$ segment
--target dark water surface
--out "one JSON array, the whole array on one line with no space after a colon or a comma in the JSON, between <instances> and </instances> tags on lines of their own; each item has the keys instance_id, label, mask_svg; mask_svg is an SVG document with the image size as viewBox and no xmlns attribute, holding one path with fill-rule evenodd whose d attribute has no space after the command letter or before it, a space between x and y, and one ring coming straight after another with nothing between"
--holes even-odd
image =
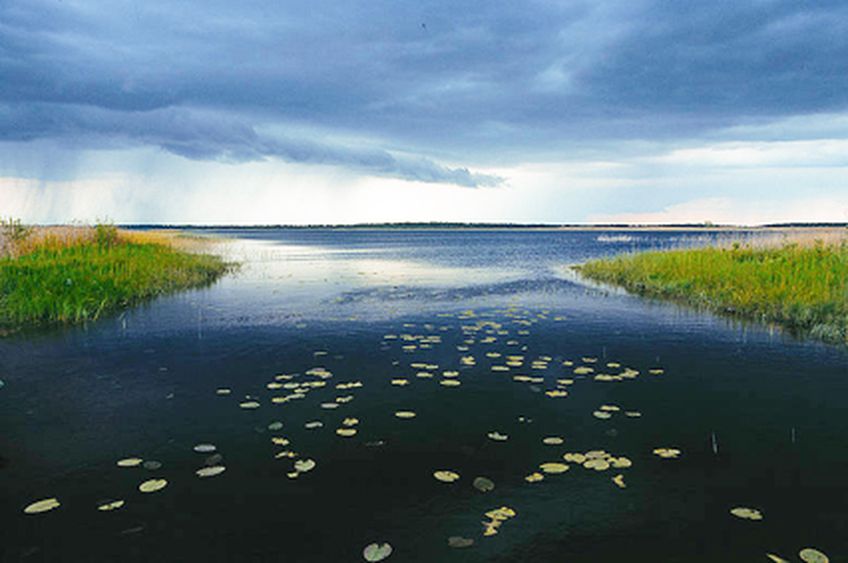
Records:
<instances>
[{"instance_id":1,"label":"dark water surface","mask_svg":"<svg viewBox=\"0 0 848 563\"><path fill-rule=\"evenodd\" d=\"M848 561L848 353L843 349L794 340L780 333L576 283L566 265L625 250L702 244L711 238L699 233L661 232L232 230L222 252L244 263L240 271L207 289L172 296L89 326L14 336L0 342L0 561L314 562L362 561L362 548L373 541L393 544L390 562L766 561L767 551L797 562L800 548L815 546L836 561ZM529 484L524 478L565 453L595 450L629 458L633 467L595 471L571 462L569 471ZM209 455L192 451L197 443L214 443L227 471L213 478L194 475ZM492 537L482 537L484 513L506 505L517 512ZM317 463L314 469L290 479L295 459L275 456L288 450ZM48 497L58 497L61 507L42 514L24 515L26 505ZM158 469L117 467L116 461L131 457L162 463ZM741 506L762 510L762 522L737 519L728 510ZM164 490L144 494L138 484L153 478L168 480ZM476 475L491 478L497 487L485 494L471 486ZM640 371L637 377L603 382L595 374L620 374L627 368ZM454 470L461 479L448 485L433 478L434 470ZM336 435L345 418L358 418L354 437ZM664 460L651 453L658 447L680 448L680 458ZM475 539L466 550L447 547L450 535ZM607 420L592 415L603 405L621 407ZM523 357L522 365L494 371L510 355ZM124 499L119 510L98 511L100 503ZM563 445L543 445L546 435L565 438ZM417 417L402 421L394 412L415 411ZM320 365L333 377L306 374ZM574 375L578 366L592 367L595 373ZM489 439L491 431L509 436L505 442ZM564 398L545 394L559 388L569 391ZM442 386L444 379L460 380L461 386ZM322 421L323 428L306 429L309 421ZM623 490L611 481L623 474ZM239 408L254 399L257 409Z\"/></svg>"}]
</instances>

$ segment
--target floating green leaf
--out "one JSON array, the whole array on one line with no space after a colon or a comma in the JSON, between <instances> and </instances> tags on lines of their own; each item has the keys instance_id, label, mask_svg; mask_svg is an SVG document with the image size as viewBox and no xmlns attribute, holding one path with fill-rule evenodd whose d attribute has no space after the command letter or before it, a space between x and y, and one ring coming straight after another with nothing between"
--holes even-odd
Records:
<instances>
[{"instance_id":1,"label":"floating green leaf","mask_svg":"<svg viewBox=\"0 0 848 563\"><path fill-rule=\"evenodd\" d=\"M166 487L168 482L164 479L152 479L144 482L140 484L138 488L140 492L145 493L150 493L158 491Z\"/></svg>"},{"instance_id":2,"label":"floating green leaf","mask_svg":"<svg viewBox=\"0 0 848 563\"><path fill-rule=\"evenodd\" d=\"M222 474L226 469L226 467L222 465L215 465L204 467L199 469L195 472L197 476L202 478L213 477Z\"/></svg>"},{"instance_id":3,"label":"floating green leaf","mask_svg":"<svg viewBox=\"0 0 848 563\"><path fill-rule=\"evenodd\" d=\"M758 521L763 519L763 514L758 510L753 508L743 507L735 507L730 510L731 514L739 518L744 519Z\"/></svg>"},{"instance_id":4,"label":"floating green leaf","mask_svg":"<svg viewBox=\"0 0 848 563\"><path fill-rule=\"evenodd\" d=\"M569 466L568 465L556 462L548 462L540 464L540 468L544 473L553 474L558 474L563 473L569 470Z\"/></svg>"},{"instance_id":5,"label":"floating green leaf","mask_svg":"<svg viewBox=\"0 0 848 563\"><path fill-rule=\"evenodd\" d=\"M485 477L476 477L473 481L473 486L478 490L485 493L494 490L496 484L491 480Z\"/></svg>"},{"instance_id":6,"label":"floating green leaf","mask_svg":"<svg viewBox=\"0 0 848 563\"><path fill-rule=\"evenodd\" d=\"M456 481L460 478L459 474L452 471L445 470L434 471L433 475L436 479L442 482L448 483L452 483Z\"/></svg>"},{"instance_id":7,"label":"floating green leaf","mask_svg":"<svg viewBox=\"0 0 848 563\"><path fill-rule=\"evenodd\" d=\"M471 547L474 543L473 539L460 536L450 536L447 542L449 547L459 549Z\"/></svg>"},{"instance_id":8,"label":"floating green leaf","mask_svg":"<svg viewBox=\"0 0 848 563\"><path fill-rule=\"evenodd\" d=\"M367 561L372 563L382 561L389 557L393 550L392 546L387 543L377 544L379 543L371 543L363 549L363 558Z\"/></svg>"},{"instance_id":9,"label":"floating green leaf","mask_svg":"<svg viewBox=\"0 0 848 563\"><path fill-rule=\"evenodd\" d=\"M122 459L117 462L117 466L126 468L129 467L134 467L138 466L142 464L143 460L140 458L132 457L134 458L128 458Z\"/></svg>"},{"instance_id":10,"label":"floating green leaf","mask_svg":"<svg viewBox=\"0 0 848 563\"><path fill-rule=\"evenodd\" d=\"M310 459L302 459L304 460L299 460L294 463L294 469L301 473L305 473L315 468L317 464L314 460Z\"/></svg>"},{"instance_id":11,"label":"floating green leaf","mask_svg":"<svg viewBox=\"0 0 848 563\"><path fill-rule=\"evenodd\" d=\"M530 474L525 477L525 481L529 483L533 483L542 481L544 479L544 475L543 474L538 472L535 472Z\"/></svg>"},{"instance_id":12,"label":"floating green leaf","mask_svg":"<svg viewBox=\"0 0 848 563\"><path fill-rule=\"evenodd\" d=\"M36 514L46 512L54 509L60 506L62 504L55 498L49 498L32 503L23 509L25 514Z\"/></svg>"},{"instance_id":13,"label":"floating green leaf","mask_svg":"<svg viewBox=\"0 0 848 563\"><path fill-rule=\"evenodd\" d=\"M822 552L814 548L803 548L799 553L799 557L806 563L829 563L829 558Z\"/></svg>"},{"instance_id":14,"label":"floating green leaf","mask_svg":"<svg viewBox=\"0 0 848 563\"><path fill-rule=\"evenodd\" d=\"M114 501L106 502L98 505L97 509L102 512L113 511L122 508L125 504L125 500L116 500Z\"/></svg>"}]
</instances>

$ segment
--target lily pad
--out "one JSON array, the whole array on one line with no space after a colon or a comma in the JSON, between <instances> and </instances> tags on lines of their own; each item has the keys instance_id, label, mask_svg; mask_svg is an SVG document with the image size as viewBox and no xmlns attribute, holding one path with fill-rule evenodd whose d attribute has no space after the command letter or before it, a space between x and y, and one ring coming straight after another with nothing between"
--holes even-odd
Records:
<instances>
[{"instance_id":1,"label":"lily pad","mask_svg":"<svg viewBox=\"0 0 848 563\"><path fill-rule=\"evenodd\" d=\"M199 469L195 472L197 476L203 478L216 476L222 474L226 469L226 467L222 465L214 465L212 466L204 467Z\"/></svg>"},{"instance_id":2,"label":"lily pad","mask_svg":"<svg viewBox=\"0 0 848 563\"><path fill-rule=\"evenodd\" d=\"M394 413L396 417L402 419L411 419L416 417L416 413L412 411L398 411Z\"/></svg>"},{"instance_id":3,"label":"lily pad","mask_svg":"<svg viewBox=\"0 0 848 563\"><path fill-rule=\"evenodd\" d=\"M822 552L814 548L803 548L799 553L800 559L806 563L829 563L829 558Z\"/></svg>"},{"instance_id":4,"label":"lily pad","mask_svg":"<svg viewBox=\"0 0 848 563\"><path fill-rule=\"evenodd\" d=\"M738 518L756 521L762 520L763 518L762 512L754 508L742 507L736 507L732 509L731 508L730 513Z\"/></svg>"},{"instance_id":5,"label":"lily pad","mask_svg":"<svg viewBox=\"0 0 848 563\"><path fill-rule=\"evenodd\" d=\"M661 447L653 450L654 454L664 459L674 459L678 458L681 454L681 450L674 448L667 448Z\"/></svg>"},{"instance_id":6,"label":"lily pad","mask_svg":"<svg viewBox=\"0 0 848 563\"><path fill-rule=\"evenodd\" d=\"M117 461L117 466L126 468L131 467L135 467L141 465L144 461L140 458L127 458Z\"/></svg>"},{"instance_id":7,"label":"lily pad","mask_svg":"<svg viewBox=\"0 0 848 563\"><path fill-rule=\"evenodd\" d=\"M611 466L614 468L622 469L632 467L632 462L629 458L623 457L612 457L608 460Z\"/></svg>"},{"instance_id":8,"label":"lily pad","mask_svg":"<svg viewBox=\"0 0 848 563\"><path fill-rule=\"evenodd\" d=\"M581 453L567 453L563 455L563 459L568 462L578 463L582 465L587 459L585 455Z\"/></svg>"},{"instance_id":9,"label":"lily pad","mask_svg":"<svg viewBox=\"0 0 848 563\"><path fill-rule=\"evenodd\" d=\"M101 504L97 506L98 511L105 512L110 511L117 510L121 508L125 505L125 500L116 500L107 502Z\"/></svg>"},{"instance_id":10,"label":"lily pad","mask_svg":"<svg viewBox=\"0 0 848 563\"><path fill-rule=\"evenodd\" d=\"M205 458L204 464L208 466L217 465L223 460L223 456L219 453L215 453Z\"/></svg>"},{"instance_id":11,"label":"lily pad","mask_svg":"<svg viewBox=\"0 0 848 563\"><path fill-rule=\"evenodd\" d=\"M476 477L472 483L475 488L480 491L485 493L494 490L496 484L491 480L485 477Z\"/></svg>"},{"instance_id":12,"label":"lily pad","mask_svg":"<svg viewBox=\"0 0 848 563\"><path fill-rule=\"evenodd\" d=\"M202 443L194 446L193 450L198 453L214 453L217 449L215 445L207 443Z\"/></svg>"},{"instance_id":13,"label":"lily pad","mask_svg":"<svg viewBox=\"0 0 848 563\"><path fill-rule=\"evenodd\" d=\"M466 538L461 536L450 536L447 542L449 547L458 549L467 548L473 546L474 540L470 538Z\"/></svg>"},{"instance_id":14,"label":"lily pad","mask_svg":"<svg viewBox=\"0 0 848 563\"><path fill-rule=\"evenodd\" d=\"M357 434L357 428L348 428L339 428L336 430L336 434L342 437L351 437Z\"/></svg>"},{"instance_id":15,"label":"lily pad","mask_svg":"<svg viewBox=\"0 0 848 563\"><path fill-rule=\"evenodd\" d=\"M49 498L32 503L23 509L25 514L36 514L46 512L57 508L62 504L55 498Z\"/></svg>"},{"instance_id":16,"label":"lily pad","mask_svg":"<svg viewBox=\"0 0 848 563\"><path fill-rule=\"evenodd\" d=\"M544 475L543 474L538 472L535 472L530 474L525 477L525 481L529 483L533 483L542 481L544 479Z\"/></svg>"},{"instance_id":17,"label":"lily pad","mask_svg":"<svg viewBox=\"0 0 848 563\"><path fill-rule=\"evenodd\" d=\"M314 469L317 465L315 461L311 459L302 459L304 460L299 460L294 463L294 469L301 473L305 473Z\"/></svg>"},{"instance_id":18,"label":"lily pad","mask_svg":"<svg viewBox=\"0 0 848 563\"><path fill-rule=\"evenodd\" d=\"M140 484L138 488L140 492L145 493L150 493L158 491L166 487L167 485L167 480L163 479L152 479L144 482Z\"/></svg>"},{"instance_id":19,"label":"lily pad","mask_svg":"<svg viewBox=\"0 0 848 563\"><path fill-rule=\"evenodd\" d=\"M393 549L389 543L384 543L380 544L376 543L371 543L363 549L363 558L367 561L372 563L382 561L389 557L392 553Z\"/></svg>"},{"instance_id":20,"label":"lily pad","mask_svg":"<svg viewBox=\"0 0 848 563\"><path fill-rule=\"evenodd\" d=\"M569 470L569 466L568 465L556 462L549 462L540 464L540 468L544 473L553 474L558 474L563 473Z\"/></svg>"},{"instance_id":21,"label":"lily pad","mask_svg":"<svg viewBox=\"0 0 848 563\"><path fill-rule=\"evenodd\" d=\"M602 458L596 458L592 459L589 459L583 463L583 467L587 469L593 469L597 471L603 471L609 469L610 463L606 460Z\"/></svg>"},{"instance_id":22,"label":"lily pad","mask_svg":"<svg viewBox=\"0 0 848 563\"><path fill-rule=\"evenodd\" d=\"M283 428L283 424L282 423L278 421L274 421L267 426L268 430L273 431L277 431L282 429Z\"/></svg>"},{"instance_id":23,"label":"lily pad","mask_svg":"<svg viewBox=\"0 0 848 563\"><path fill-rule=\"evenodd\" d=\"M445 470L434 471L433 476L439 481L447 483L452 483L456 481L460 478L459 474L452 471Z\"/></svg>"},{"instance_id":24,"label":"lily pad","mask_svg":"<svg viewBox=\"0 0 848 563\"><path fill-rule=\"evenodd\" d=\"M252 410L256 409L260 407L260 403L256 401L244 401L239 404L240 408L247 410Z\"/></svg>"},{"instance_id":25,"label":"lily pad","mask_svg":"<svg viewBox=\"0 0 848 563\"><path fill-rule=\"evenodd\" d=\"M564 439L560 437L552 436L548 437L546 437L542 439L543 444L548 445L561 445L564 443Z\"/></svg>"},{"instance_id":26,"label":"lily pad","mask_svg":"<svg viewBox=\"0 0 848 563\"><path fill-rule=\"evenodd\" d=\"M496 431L494 431L487 434L488 438L494 441L498 441L500 442L507 441L508 439L508 435L502 434Z\"/></svg>"}]
</instances>

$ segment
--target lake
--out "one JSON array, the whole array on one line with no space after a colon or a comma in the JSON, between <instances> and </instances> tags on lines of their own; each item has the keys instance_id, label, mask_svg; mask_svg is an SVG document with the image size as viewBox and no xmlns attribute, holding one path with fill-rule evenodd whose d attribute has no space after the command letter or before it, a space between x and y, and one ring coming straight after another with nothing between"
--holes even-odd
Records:
<instances>
[{"instance_id":1,"label":"lake","mask_svg":"<svg viewBox=\"0 0 848 563\"><path fill-rule=\"evenodd\" d=\"M848 351L744 323L583 283L567 267L588 259L627 251L697 245L732 235L677 231L226 229L219 250L242 267L211 287L166 297L87 326L28 332L0 341L0 561L362 562L362 548L373 542L392 544L391 562L767 561L766 552L797 562L799 549L816 546L834 561L848 560ZM23 514L27 505L54 496L62 505L48 513ZM755 522L729 514L736 506L758 509L764 518ZM470 547L450 547L448 537L474 539ZM486 493L473 486L478 476L495 483ZM656 448L679 449L678 457L660 458ZM434 478L438 470L459 475L452 483ZM508 506L515 515L493 517L485 513ZM140 484L150 481L161 490L140 492Z\"/></svg>"}]
</instances>

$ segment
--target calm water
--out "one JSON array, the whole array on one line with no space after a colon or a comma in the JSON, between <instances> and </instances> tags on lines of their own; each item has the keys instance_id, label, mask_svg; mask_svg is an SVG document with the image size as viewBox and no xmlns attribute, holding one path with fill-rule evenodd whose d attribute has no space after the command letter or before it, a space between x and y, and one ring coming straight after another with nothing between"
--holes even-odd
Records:
<instances>
[{"instance_id":1,"label":"calm water","mask_svg":"<svg viewBox=\"0 0 848 563\"><path fill-rule=\"evenodd\" d=\"M571 561L765 561L767 551L797 562L800 548L816 546L836 561L848 560L848 353L843 349L795 340L776 332L576 283L566 265L621 251L707 243L709 237L693 233L648 233L431 231L233 230L221 251L243 263L241 270L210 288L169 297L89 326L0 339L0 561L322 562L361 561L362 548L373 541L393 544L392 562ZM595 471L570 462L570 470L531 484L524 480L544 462L562 461L564 453L595 450L629 458L633 467ZM484 513L505 505L518 512L491 537L482 537ZM24 515L23 507L46 497L58 497L61 507L45 514ZM295 459L276 456L288 450L317 463L314 469L290 479ZM766 518L758 522L736 519L728 510L738 506L759 508ZM206 463L226 466L225 473L202 479L194 473ZM138 492L140 482L166 478L168 487L153 493ZM136 456L161 468L117 467L117 460ZM640 371L638 377L599 382L595 374L619 374L627 368ZM496 489L483 494L471 486L477 475L494 480ZM215 444L220 462L192 450L199 442ZM433 478L434 470L454 470L461 479L448 485ZM651 452L658 447L680 448L679 459L662 460ZM358 418L354 437L336 435L345 418ZM470 549L448 548L450 535L475 539ZM101 513L98 504L122 498L124 508ZM605 420L592 415L603 405L621 408ZM320 365L333 374L328 378L306 372ZM549 435L565 438L562 446L541 443ZM395 417L400 409L418 414L412 420ZM522 356L521 365L506 366L507 356ZM574 375L578 366L592 367L595 373ZM492 431L508 436L506 442L489 439ZM552 397L545 393L560 388L569 396ZM611 481L623 474L623 490ZM299 385L323 380L324 387Z\"/></svg>"}]
</instances>

